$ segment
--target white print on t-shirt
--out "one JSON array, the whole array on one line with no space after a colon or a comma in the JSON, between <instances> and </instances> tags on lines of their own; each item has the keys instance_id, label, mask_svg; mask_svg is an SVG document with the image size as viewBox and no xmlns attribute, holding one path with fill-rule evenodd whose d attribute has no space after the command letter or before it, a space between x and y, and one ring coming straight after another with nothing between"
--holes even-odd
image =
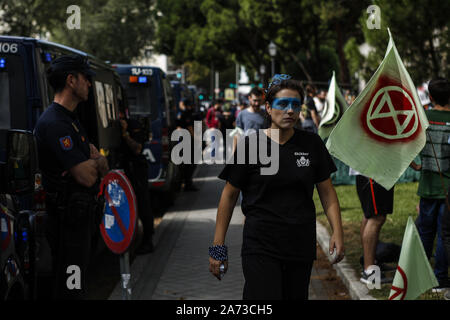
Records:
<instances>
[{"instance_id":1,"label":"white print on t-shirt","mask_svg":"<svg viewBox=\"0 0 450 320\"><path fill-rule=\"evenodd\" d=\"M296 160L298 168L299 167L309 167L310 161L311 160L307 159L303 156L301 156L301 158Z\"/></svg>"},{"instance_id":2,"label":"white print on t-shirt","mask_svg":"<svg viewBox=\"0 0 450 320\"><path fill-rule=\"evenodd\" d=\"M308 153L298 152L294 152L294 155L297 156L307 156L310 154Z\"/></svg>"}]
</instances>

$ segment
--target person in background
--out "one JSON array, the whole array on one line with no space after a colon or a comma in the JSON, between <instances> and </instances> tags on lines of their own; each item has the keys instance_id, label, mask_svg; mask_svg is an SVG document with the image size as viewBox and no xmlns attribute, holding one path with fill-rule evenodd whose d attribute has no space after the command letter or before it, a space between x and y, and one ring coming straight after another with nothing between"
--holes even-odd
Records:
<instances>
[{"instance_id":1,"label":"person in background","mask_svg":"<svg viewBox=\"0 0 450 320\"><path fill-rule=\"evenodd\" d=\"M327 92L324 90L319 90L318 94L313 98L317 112L320 118L322 117L322 113L325 105L325 103Z\"/></svg>"},{"instance_id":2,"label":"person in background","mask_svg":"<svg viewBox=\"0 0 450 320\"><path fill-rule=\"evenodd\" d=\"M142 222L143 226L143 240L136 252L138 254L145 254L153 252L154 248L153 244L154 224L154 219L150 204L150 197L148 183L148 163L145 157L142 153L143 147L150 134L144 128L138 120L134 119L127 119L123 110L120 110L119 115L122 130L121 153L123 155L122 162L122 166L133 187L137 199L138 215Z\"/></svg>"},{"instance_id":3,"label":"person in background","mask_svg":"<svg viewBox=\"0 0 450 320\"><path fill-rule=\"evenodd\" d=\"M178 128L186 129L189 131L191 142L191 156L190 163L185 163L181 164L181 170L182 182L184 182L184 191L198 191L199 189L193 185L193 176L196 166L193 161L194 149L194 121L197 120L194 112L194 108L192 100L185 100L184 104L186 108L181 114L180 119L178 124Z\"/></svg>"},{"instance_id":4,"label":"person in background","mask_svg":"<svg viewBox=\"0 0 450 320\"><path fill-rule=\"evenodd\" d=\"M442 218L446 209L446 205L447 189L450 184L450 158L449 154L450 116L450 83L447 79L441 78L430 80L428 87L430 98L434 105L434 109L424 110L430 125L427 129L427 140L424 149L420 152L421 164L419 165L413 161L410 166L415 170L420 171L419 185L417 194L420 196L419 211L419 215L416 224L428 258L431 258L435 238L437 234L437 240L435 256L434 272L439 283L439 287L432 289L438 293L449 287L450 283L448 277L448 258L443 244L442 233ZM438 161L441 174L438 171L436 161ZM437 160L433 157L436 152Z\"/></svg>"},{"instance_id":5,"label":"person in background","mask_svg":"<svg viewBox=\"0 0 450 320\"><path fill-rule=\"evenodd\" d=\"M211 129L211 128L220 129L220 119L219 121L222 105L223 104L222 100L218 99L213 104L208 110L206 116L206 123L207 127Z\"/></svg>"},{"instance_id":6,"label":"person in background","mask_svg":"<svg viewBox=\"0 0 450 320\"><path fill-rule=\"evenodd\" d=\"M447 258L448 260L450 256L450 204L448 196L450 192L450 185L447 191L446 204L446 209L443 217L442 218L442 236L444 245L446 250ZM448 287L444 295L444 299L446 300L450 300L450 290Z\"/></svg>"},{"instance_id":7,"label":"person in background","mask_svg":"<svg viewBox=\"0 0 450 320\"><path fill-rule=\"evenodd\" d=\"M235 112L234 116L237 120L237 118L240 112L247 108L248 108L248 104L244 101L243 100L237 108Z\"/></svg>"},{"instance_id":8,"label":"person in background","mask_svg":"<svg viewBox=\"0 0 450 320\"><path fill-rule=\"evenodd\" d=\"M314 133L318 132L319 121L320 121L313 97L315 96L316 92L315 86L310 85L306 85L306 91L307 95L305 99L305 103L302 106L302 110L299 116L301 121L301 126L302 130Z\"/></svg>"},{"instance_id":9,"label":"person in background","mask_svg":"<svg viewBox=\"0 0 450 320\"><path fill-rule=\"evenodd\" d=\"M376 272L375 267L377 266L381 269L382 265L376 260L376 251L380 233L383 226L386 220L386 216L393 213L394 195L394 186L389 190L387 190L373 180L362 175L358 172L350 168L349 175L356 175L356 189L363 213L363 217L360 228L360 237L363 250L363 259L364 263L360 281L366 284L372 283L371 278L372 274ZM381 276L380 283L388 283L393 279L387 278L382 271Z\"/></svg>"},{"instance_id":10,"label":"person in background","mask_svg":"<svg viewBox=\"0 0 450 320\"><path fill-rule=\"evenodd\" d=\"M264 112L261 108L263 93L259 87L255 87L250 90L248 97L249 99L249 107L241 111L238 115L236 121L236 126L244 131L244 134L247 135L252 130L258 131L258 130L263 128L264 124Z\"/></svg>"}]
</instances>

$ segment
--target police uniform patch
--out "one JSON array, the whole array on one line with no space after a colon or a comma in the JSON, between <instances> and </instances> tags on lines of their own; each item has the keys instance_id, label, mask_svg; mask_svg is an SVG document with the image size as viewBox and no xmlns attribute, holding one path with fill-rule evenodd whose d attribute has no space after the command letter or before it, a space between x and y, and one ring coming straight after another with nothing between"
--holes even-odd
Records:
<instances>
[{"instance_id":1,"label":"police uniform patch","mask_svg":"<svg viewBox=\"0 0 450 320\"><path fill-rule=\"evenodd\" d=\"M72 140L70 136L66 136L59 139L62 149L67 151L72 149L73 148L73 144Z\"/></svg>"}]
</instances>

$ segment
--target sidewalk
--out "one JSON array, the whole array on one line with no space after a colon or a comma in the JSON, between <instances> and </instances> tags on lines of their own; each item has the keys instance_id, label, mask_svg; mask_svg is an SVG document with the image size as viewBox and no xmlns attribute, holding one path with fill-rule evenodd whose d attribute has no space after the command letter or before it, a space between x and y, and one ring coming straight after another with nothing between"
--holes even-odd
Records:
<instances>
[{"instance_id":1,"label":"sidewalk","mask_svg":"<svg viewBox=\"0 0 450 320\"><path fill-rule=\"evenodd\" d=\"M226 242L229 249L229 269L221 282L209 273L208 248L213 239L217 207L224 184L217 176L223 166L200 165L197 171L197 176L194 180L195 184L201 189L197 192L183 192L179 193L174 207L164 215L162 222L156 229L154 239L156 247L155 252L147 255L139 256L135 259L131 268L132 276L132 298L138 300L145 300L149 299L160 300L241 300L244 281L241 264L240 254L244 217L239 206L236 207L227 233ZM339 281L336 277L333 269L323 263L325 259L323 253L317 253L322 258L315 263L311 279L310 292L310 300L349 299L348 293L343 285L335 285ZM122 299L122 292L119 282L109 299Z\"/></svg>"}]
</instances>

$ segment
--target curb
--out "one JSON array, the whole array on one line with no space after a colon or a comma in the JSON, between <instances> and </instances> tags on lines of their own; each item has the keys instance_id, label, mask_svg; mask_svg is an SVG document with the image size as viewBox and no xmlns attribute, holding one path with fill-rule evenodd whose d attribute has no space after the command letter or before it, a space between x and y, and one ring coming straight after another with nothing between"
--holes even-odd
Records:
<instances>
[{"instance_id":1,"label":"curb","mask_svg":"<svg viewBox=\"0 0 450 320\"><path fill-rule=\"evenodd\" d=\"M360 282L356 276L354 270L346 260L345 256L344 259L340 262L338 264L332 265L348 290L350 295L353 300L378 300L369 294L367 286ZM326 228L317 220L316 228L317 234L317 241L321 247L324 252L327 253L329 249L329 244L330 236ZM326 255L331 263L331 257L328 253Z\"/></svg>"}]
</instances>

